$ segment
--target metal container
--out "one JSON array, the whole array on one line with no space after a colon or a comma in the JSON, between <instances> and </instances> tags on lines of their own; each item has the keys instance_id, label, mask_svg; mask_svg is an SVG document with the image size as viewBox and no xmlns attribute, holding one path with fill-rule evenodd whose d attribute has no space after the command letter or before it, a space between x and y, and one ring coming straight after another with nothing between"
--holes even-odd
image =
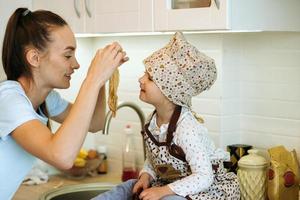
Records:
<instances>
[{"instance_id":1,"label":"metal container","mask_svg":"<svg viewBox=\"0 0 300 200\"><path fill-rule=\"evenodd\" d=\"M232 144L227 146L227 150L230 154L230 159L232 164L230 168L229 167L229 172L235 172L233 173L237 174L238 162L242 156L248 155L248 150L251 149L252 149L252 147L251 145L243 144Z\"/></svg>"}]
</instances>

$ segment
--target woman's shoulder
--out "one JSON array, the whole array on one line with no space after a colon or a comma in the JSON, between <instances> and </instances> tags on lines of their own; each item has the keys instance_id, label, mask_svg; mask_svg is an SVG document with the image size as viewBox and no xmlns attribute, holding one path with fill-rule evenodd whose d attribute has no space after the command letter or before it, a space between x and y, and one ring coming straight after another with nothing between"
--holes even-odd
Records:
<instances>
[{"instance_id":1,"label":"woman's shoulder","mask_svg":"<svg viewBox=\"0 0 300 200\"><path fill-rule=\"evenodd\" d=\"M0 83L0 91L1 93L6 92L6 93L8 92L23 93L24 93L24 91L19 83L20 82L10 80L6 80L1 82Z\"/></svg>"},{"instance_id":2,"label":"woman's shoulder","mask_svg":"<svg viewBox=\"0 0 300 200\"><path fill-rule=\"evenodd\" d=\"M1 104L5 103L5 101L10 101L7 103L12 103L15 101L23 101L29 103L29 100L26 95L20 84L16 81L4 81L0 83L0 98Z\"/></svg>"},{"instance_id":3,"label":"woman's shoulder","mask_svg":"<svg viewBox=\"0 0 300 200\"><path fill-rule=\"evenodd\" d=\"M5 138L12 131L17 127L26 121L38 118L34 110L30 101L27 97L21 86L14 82L2 82L0 85L0 111L1 109L0 116L0 137Z\"/></svg>"}]
</instances>

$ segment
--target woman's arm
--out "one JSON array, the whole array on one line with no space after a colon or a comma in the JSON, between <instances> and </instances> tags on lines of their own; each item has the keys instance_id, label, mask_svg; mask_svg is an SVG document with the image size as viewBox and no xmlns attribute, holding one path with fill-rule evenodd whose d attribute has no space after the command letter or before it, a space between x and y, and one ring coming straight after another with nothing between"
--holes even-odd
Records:
<instances>
[{"instance_id":1,"label":"woman's arm","mask_svg":"<svg viewBox=\"0 0 300 200\"><path fill-rule=\"evenodd\" d=\"M98 131L103 130L104 126L105 117L106 111L106 101L105 84L100 90L96 104L96 106L93 115L91 123L89 129L89 131L94 133Z\"/></svg>"},{"instance_id":2,"label":"woman's arm","mask_svg":"<svg viewBox=\"0 0 300 200\"><path fill-rule=\"evenodd\" d=\"M98 95L98 99L97 99L95 108L90 126L89 127L89 132L93 132L94 133L103 129L104 127L104 123L106 111L106 101L105 84L100 90ZM59 123L63 123L63 122L70 112L70 111L72 108L73 104L71 103L69 103L69 104L65 110L60 114L57 116L51 117L51 119Z\"/></svg>"},{"instance_id":3,"label":"woman's arm","mask_svg":"<svg viewBox=\"0 0 300 200\"><path fill-rule=\"evenodd\" d=\"M42 123L38 120L32 120L25 123L16 128L12 133L12 137L27 151L37 157L59 168L66 169L71 167L75 158L83 143L90 126L94 112L98 99L98 95L101 87L103 87L105 83L109 78L117 67L122 64L125 54L119 51L122 48L117 44L112 44L98 51L92 62L87 75L81 86L79 93L73 105L71 106L65 119L55 134L52 134L50 130Z\"/></svg>"}]
</instances>

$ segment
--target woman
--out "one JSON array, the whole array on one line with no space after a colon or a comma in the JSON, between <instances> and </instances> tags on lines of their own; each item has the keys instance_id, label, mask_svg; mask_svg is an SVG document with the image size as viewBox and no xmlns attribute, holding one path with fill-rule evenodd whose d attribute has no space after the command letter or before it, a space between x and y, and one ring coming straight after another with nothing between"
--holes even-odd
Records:
<instances>
[{"instance_id":1,"label":"woman","mask_svg":"<svg viewBox=\"0 0 300 200\"><path fill-rule=\"evenodd\" d=\"M86 76L82 84L75 102L71 104L60 97L53 89L57 88L64 89L70 86L71 75L80 67L75 57L76 43L73 33L65 21L59 16L51 12L42 10L33 12L25 8L18 8L9 19L4 36L2 61L7 80L0 84L0 157L1 161L0 170L0 199L10 199L21 183L23 179L34 164L36 157L56 167L64 170L71 168L76 157L83 143L88 131L95 132L102 129L105 112L105 83L119 66L128 60L119 43L113 43L98 51L92 61ZM47 124L49 118L62 124L53 135Z\"/></svg>"}]
</instances>

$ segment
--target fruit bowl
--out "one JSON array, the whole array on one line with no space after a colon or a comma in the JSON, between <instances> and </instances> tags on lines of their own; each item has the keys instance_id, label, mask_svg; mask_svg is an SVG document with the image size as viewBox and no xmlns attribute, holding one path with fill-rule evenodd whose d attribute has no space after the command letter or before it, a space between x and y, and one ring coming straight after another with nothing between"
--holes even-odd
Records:
<instances>
[{"instance_id":1,"label":"fruit bowl","mask_svg":"<svg viewBox=\"0 0 300 200\"><path fill-rule=\"evenodd\" d=\"M83 167L74 166L74 164L71 169L65 170L62 172L66 175L68 176L66 177L73 178L83 178L88 175L93 176L95 176L97 173L97 169L100 164L101 164L102 160L99 158L94 158L96 159L87 160L86 165Z\"/></svg>"},{"instance_id":2,"label":"fruit bowl","mask_svg":"<svg viewBox=\"0 0 300 200\"><path fill-rule=\"evenodd\" d=\"M100 155L98 155L96 151L92 150L89 151L81 150L73 164L72 168L65 170L61 171L69 178L71 178L78 179L83 178L88 175L93 176L97 175L97 169L103 160L104 158L104 156Z\"/></svg>"}]
</instances>

